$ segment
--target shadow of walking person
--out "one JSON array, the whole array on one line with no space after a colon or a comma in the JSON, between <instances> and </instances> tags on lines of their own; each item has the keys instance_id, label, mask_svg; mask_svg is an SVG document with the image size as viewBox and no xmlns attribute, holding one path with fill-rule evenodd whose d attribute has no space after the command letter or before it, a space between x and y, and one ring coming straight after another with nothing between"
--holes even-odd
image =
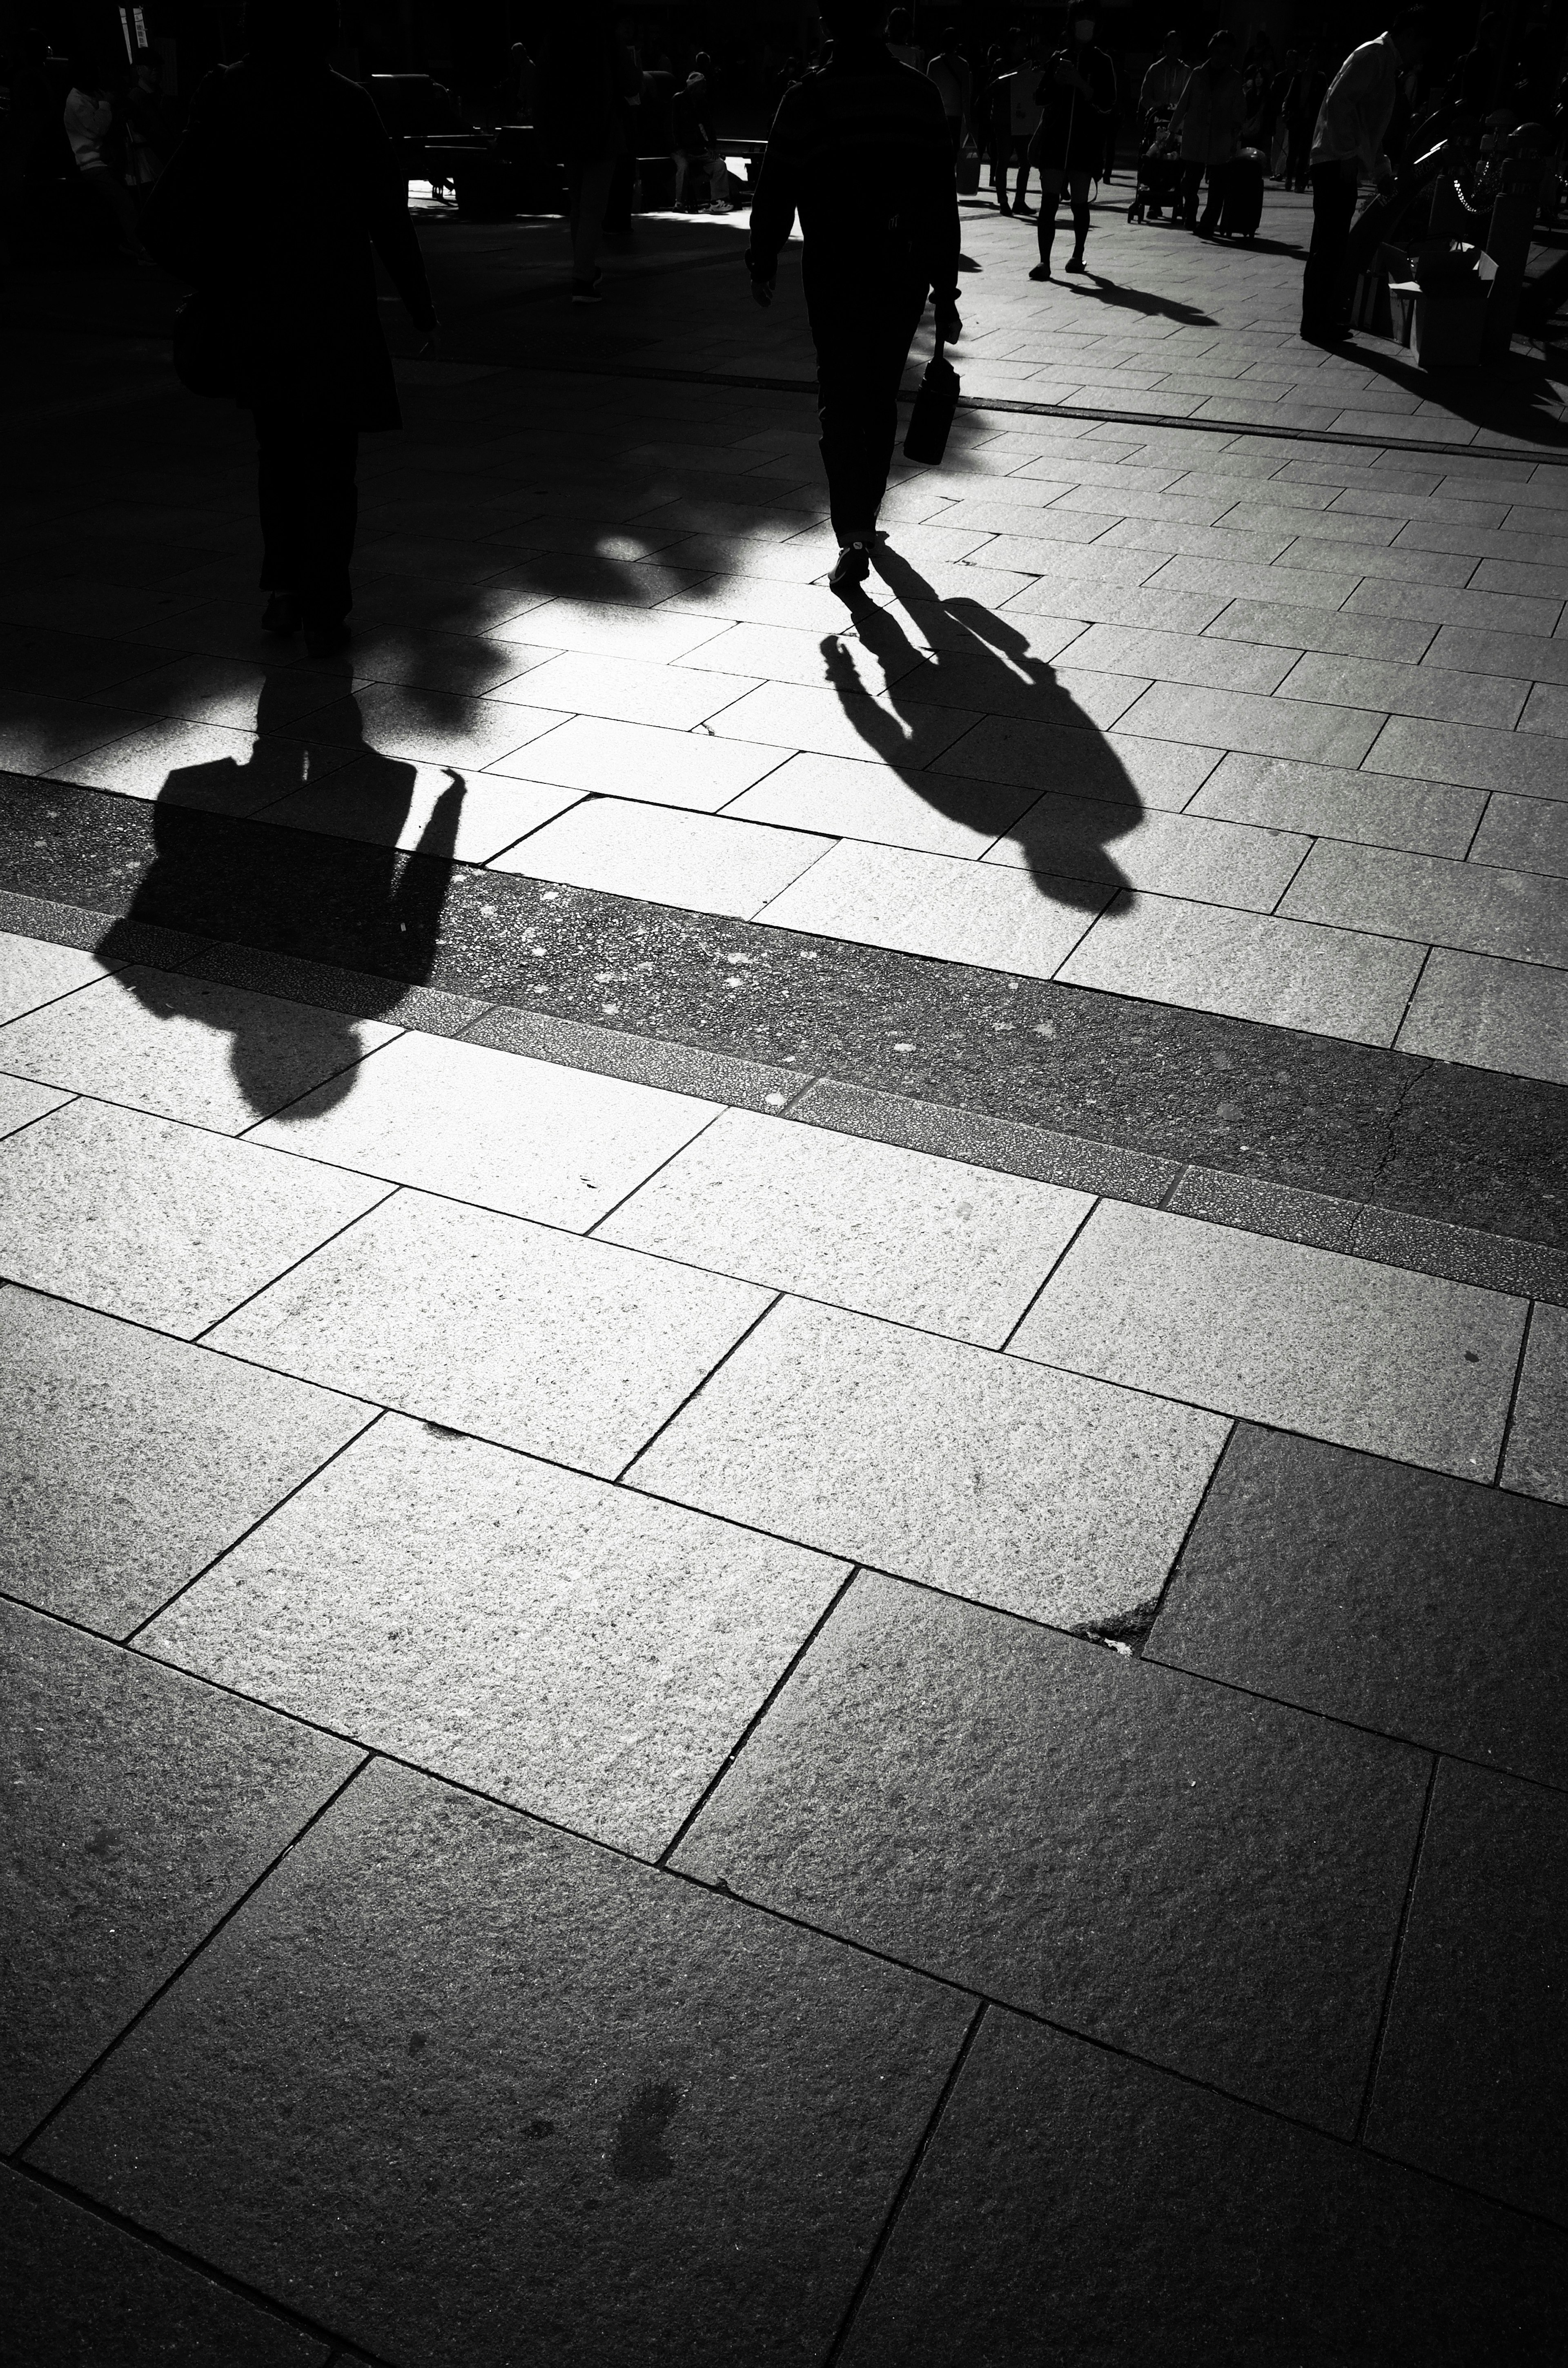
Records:
<instances>
[{"instance_id":1,"label":"shadow of walking person","mask_svg":"<svg viewBox=\"0 0 1568 2368\"><path fill-rule=\"evenodd\" d=\"M1017 625L967 597L942 598L909 563L880 545L873 564L926 646L913 641L896 611L858 596L850 605L858 639L885 677L883 699L868 696L846 646L835 635L821 643L829 680L867 747L938 815L988 863L1028 869L1042 894L1061 905L1097 912L1131 883L1110 852L1110 843L1137 828L1143 803L1110 742ZM979 719L945 744L932 710L969 710ZM912 833L908 845L930 843Z\"/></svg>"},{"instance_id":2,"label":"shadow of walking person","mask_svg":"<svg viewBox=\"0 0 1568 2368\"><path fill-rule=\"evenodd\" d=\"M390 1015L410 990L432 975L466 783L449 768L447 785L418 811L419 768L358 743L334 743L341 768L327 771L324 821L311 826L311 747L267 727L267 689L258 702L256 739L245 765L226 757L171 770L153 806L153 855L124 915L110 925L94 948L100 960L129 965L117 977L154 1018L230 1033L229 1069L246 1108L288 1121L290 1103L313 1087L312 1112L346 1098L354 1087L364 1048L358 1023ZM295 999L301 990L333 994L334 980L280 972L275 985L244 954L278 955L355 973L341 984L351 1010ZM147 927L214 940L212 954L175 972L144 967ZM332 711L339 726L362 731L357 703L348 693ZM233 993L235 975L263 993ZM352 835L324 837L324 826Z\"/></svg>"}]
</instances>

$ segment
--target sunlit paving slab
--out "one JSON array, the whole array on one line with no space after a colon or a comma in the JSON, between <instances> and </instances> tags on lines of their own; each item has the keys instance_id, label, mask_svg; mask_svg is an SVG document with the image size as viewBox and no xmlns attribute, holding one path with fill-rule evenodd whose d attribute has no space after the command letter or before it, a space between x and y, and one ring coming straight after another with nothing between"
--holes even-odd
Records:
<instances>
[{"instance_id":1,"label":"sunlit paving slab","mask_svg":"<svg viewBox=\"0 0 1568 2368\"><path fill-rule=\"evenodd\" d=\"M386 1196L388 1186L148 1115L80 1099L0 1143L0 1266L9 1279L191 1339Z\"/></svg>"},{"instance_id":2,"label":"sunlit paving slab","mask_svg":"<svg viewBox=\"0 0 1568 2368\"><path fill-rule=\"evenodd\" d=\"M34 2149L29 2160L245 2283L275 2289L360 2343L461 2368L506 2361L518 2323L546 2352L614 2355L634 2295L638 2341L710 2363L756 2351L785 2319L812 2354L829 2342L946 2078L973 2006L953 1990L381 1762L366 1770ZM344 2132L374 2178L342 2179ZM432 2277L432 2263L457 2260L461 2280Z\"/></svg>"},{"instance_id":3,"label":"sunlit paving slab","mask_svg":"<svg viewBox=\"0 0 1568 2368\"><path fill-rule=\"evenodd\" d=\"M1088 1195L884 1144L732 1110L636 1191L598 1229L597 1237L733 1273L796 1293L991 1347L1001 1347L1093 1204Z\"/></svg>"},{"instance_id":4,"label":"sunlit paving slab","mask_svg":"<svg viewBox=\"0 0 1568 2368\"><path fill-rule=\"evenodd\" d=\"M0 1065L17 1074L233 1135L328 1078L328 1097L347 1091L344 1072L397 1033L386 1026L165 972L128 964L86 992L67 996L0 1028Z\"/></svg>"},{"instance_id":5,"label":"sunlit paving slab","mask_svg":"<svg viewBox=\"0 0 1568 2368\"><path fill-rule=\"evenodd\" d=\"M315 1258L305 1258L210 1336L226 1351L447 1425L613 1477L767 1307L767 1293L752 1286L406 1190L390 1201L377 1224L349 1227ZM339 1174L303 1160L290 1163L310 1177ZM252 1156L277 1163L287 1155L256 1150ZM385 1187L362 1186L367 1198L380 1198Z\"/></svg>"},{"instance_id":6,"label":"sunlit paving slab","mask_svg":"<svg viewBox=\"0 0 1568 2368\"><path fill-rule=\"evenodd\" d=\"M411 1031L388 1043L377 1063L363 1063L347 1094L328 1086L302 1097L251 1134L253 1140L349 1169L577 1231L587 1230L718 1115L718 1105L582 1070L567 1069L480 1046Z\"/></svg>"},{"instance_id":7,"label":"sunlit paving slab","mask_svg":"<svg viewBox=\"0 0 1568 2368\"><path fill-rule=\"evenodd\" d=\"M115 966L113 962L75 947L49 943L30 937L0 933L0 1021L7 1022L102 981Z\"/></svg>"},{"instance_id":8,"label":"sunlit paving slab","mask_svg":"<svg viewBox=\"0 0 1568 2368\"><path fill-rule=\"evenodd\" d=\"M1107 1202L1096 1211L1010 1344L1013 1353L1483 1481L1494 1478L1527 1313L1519 1301L1464 1285L1180 1216Z\"/></svg>"},{"instance_id":9,"label":"sunlit paving slab","mask_svg":"<svg viewBox=\"0 0 1568 2368\"><path fill-rule=\"evenodd\" d=\"M1418 1752L881 1577L864 1577L794 1676L755 1748L718 1788L676 1853L676 1863L704 1878L1071 2027L1341 2135L1354 2127L1371 2057L1429 1766Z\"/></svg>"},{"instance_id":10,"label":"sunlit paving slab","mask_svg":"<svg viewBox=\"0 0 1568 2368\"><path fill-rule=\"evenodd\" d=\"M757 1327L629 1472L633 1485L809 1544L1066 1627L1114 1625L1155 1600L1227 1433L1225 1418L858 1315L787 1299Z\"/></svg>"},{"instance_id":11,"label":"sunlit paving slab","mask_svg":"<svg viewBox=\"0 0 1568 2368\"><path fill-rule=\"evenodd\" d=\"M142 1634L143 1649L198 1674L602 1839L653 1858L672 1839L846 1577L846 1567L822 1555L392 1415L276 1512Z\"/></svg>"}]
</instances>

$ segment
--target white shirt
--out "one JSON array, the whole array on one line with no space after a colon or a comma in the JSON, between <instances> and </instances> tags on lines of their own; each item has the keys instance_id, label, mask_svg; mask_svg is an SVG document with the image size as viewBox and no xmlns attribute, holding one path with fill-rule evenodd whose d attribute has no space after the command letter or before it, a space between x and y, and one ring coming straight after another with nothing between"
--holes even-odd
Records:
<instances>
[{"instance_id":1,"label":"white shirt","mask_svg":"<svg viewBox=\"0 0 1568 2368\"><path fill-rule=\"evenodd\" d=\"M1312 164L1358 161L1375 177L1382 159L1382 143L1394 106L1401 65L1391 34L1387 32L1351 51L1328 86L1315 125L1311 154Z\"/></svg>"},{"instance_id":2,"label":"white shirt","mask_svg":"<svg viewBox=\"0 0 1568 2368\"><path fill-rule=\"evenodd\" d=\"M88 93L74 87L66 97L62 119L76 165L82 170L108 168L100 145L113 125L113 106L107 100L97 101Z\"/></svg>"}]
</instances>

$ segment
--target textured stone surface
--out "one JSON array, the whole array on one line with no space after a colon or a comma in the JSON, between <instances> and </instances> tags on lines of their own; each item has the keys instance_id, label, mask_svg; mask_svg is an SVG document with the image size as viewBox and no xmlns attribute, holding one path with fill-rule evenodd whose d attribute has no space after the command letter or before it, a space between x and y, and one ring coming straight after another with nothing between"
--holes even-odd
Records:
<instances>
[{"instance_id":1,"label":"textured stone surface","mask_svg":"<svg viewBox=\"0 0 1568 2368\"><path fill-rule=\"evenodd\" d=\"M1568 1401L1568 1318L1560 1307L1538 1305L1533 1310L1503 1471L1504 1485L1568 1506L1568 1438L1565 1433L1563 1407Z\"/></svg>"},{"instance_id":2,"label":"textured stone surface","mask_svg":"<svg viewBox=\"0 0 1568 2368\"><path fill-rule=\"evenodd\" d=\"M519 2328L540 2358L570 2363L819 2362L843 2312L970 2019L971 2002L943 1988L385 1765L369 1770L47 2135L41 2165L384 2356L456 2368L496 2368L516 2358Z\"/></svg>"},{"instance_id":3,"label":"textured stone surface","mask_svg":"<svg viewBox=\"0 0 1568 2368\"><path fill-rule=\"evenodd\" d=\"M233 1689L650 1858L668 1842L846 1575L842 1565L712 1520L392 1416L257 1530L145 1633L144 1649Z\"/></svg>"},{"instance_id":4,"label":"textured stone surface","mask_svg":"<svg viewBox=\"0 0 1568 2368\"><path fill-rule=\"evenodd\" d=\"M1439 1765L1368 2126L1368 2143L1421 2167L1568 2226L1568 2012L1562 1977L1568 1920L1568 1803L1557 1793L1447 1761Z\"/></svg>"},{"instance_id":5,"label":"textured stone surface","mask_svg":"<svg viewBox=\"0 0 1568 2368\"><path fill-rule=\"evenodd\" d=\"M0 1284L0 1588L40 1607L116 1636L125 1636L362 1427L369 1408L52 1299Z\"/></svg>"},{"instance_id":6,"label":"textured stone surface","mask_svg":"<svg viewBox=\"0 0 1568 2368\"><path fill-rule=\"evenodd\" d=\"M683 1842L674 1862L709 1881L1237 2093L1348 2135L1361 2102L1414 1850L1429 1763L1420 1753L892 1581L865 1576L854 1587Z\"/></svg>"},{"instance_id":7,"label":"textured stone surface","mask_svg":"<svg viewBox=\"0 0 1568 2368\"><path fill-rule=\"evenodd\" d=\"M0 2166L0 2319L11 2328L17 2357L46 2368L326 2368L329 2347L40 2184Z\"/></svg>"},{"instance_id":8,"label":"textured stone surface","mask_svg":"<svg viewBox=\"0 0 1568 2368\"><path fill-rule=\"evenodd\" d=\"M1072 2362L1075 2368L1191 2368L1220 2360L1242 2368L1277 2368L1280 2361L1378 2362L1381 2368L1471 2368L1493 2359L1547 2368L1561 2356L1560 2300L1568 2248L1555 2232L1160 2073L993 2009L981 2030L853 2328L846 2368L964 2368L971 2362Z\"/></svg>"},{"instance_id":9,"label":"textured stone surface","mask_svg":"<svg viewBox=\"0 0 1568 2368\"><path fill-rule=\"evenodd\" d=\"M355 1170L576 1230L592 1225L717 1115L717 1105L458 1042L410 1033L362 1065L347 1099L328 1088L307 1097L255 1135L256 1140Z\"/></svg>"},{"instance_id":10,"label":"textured stone surface","mask_svg":"<svg viewBox=\"0 0 1568 2368\"><path fill-rule=\"evenodd\" d=\"M753 1281L993 1347L1000 1347L1091 1206L1089 1196L808 1126L784 1124L745 1112L729 1112L621 1205L600 1230L599 1237L742 1275Z\"/></svg>"},{"instance_id":11,"label":"textured stone surface","mask_svg":"<svg viewBox=\"0 0 1568 2368\"><path fill-rule=\"evenodd\" d=\"M249 1360L611 1477L654 1432L768 1304L765 1292L493 1212L402 1191L373 1227L357 1228L288 1275L213 1334L214 1344Z\"/></svg>"},{"instance_id":12,"label":"textured stone surface","mask_svg":"<svg viewBox=\"0 0 1568 2368\"><path fill-rule=\"evenodd\" d=\"M1526 1311L1520 1302L1489 1292L1181 1216L1105 1202L1096 1210L1015 1338L1013 1352L1484 1481L1494 1477Z\"/></svg>"},{"instance_id":13,"label":"textured stone surface","mask_svg":"<svg viewBox=\"0 0 1568 2368\"><path fill-rule=\"evenodd\" d=\"M0 1258L11 1279L191 1339L384 1196L387 1186L140 1113L85 1099L71 1103L0 1144Z\"/></svg>"},{"instance_id":14,"label":"textured stone surface","mask_svg":"<svg viewBox=\"0 0 1568 2368\"><path fill-rule=\"evenodd\" d=\"M629 1472L635 1486L1062 1626L1097 1628L1129 1620L1155 1600L1226 1434L1222 1419L890 1324L798 1301L783 1301Z\"/></svg>"},{"instance_id":15,"label":"textured stone surface","mask_svg":"<svg viewBox=\"0 0 1568 2368\"><path fill-rule=\"evenodd\" d=\"M1149 1656L1370 1728L1568 1787L1568 1741L1562 1707L1568 1682L1568 1511L1380 1458L1239 1425L1210 1487L1145 1649Z\"/></svg>"},{"instance_id":16,"label":"textured stone surface","mask_svg":"<svg viewBox=\"0 0 1568 2368\"><path fill-rule=\"evenodd\" d=\"M105 979L107 966L88 952L70 945L47 943L31 937L8 933L0 936L0 1020L9 1022L27 1012L50 1004Z\"/></svg>"},{"instance_id":17,"label":"textured stone surface","mask_svg":"<svg viewBox=\"0 0 1568 2368\"><path fill-rule=\"evenodd\" d=\"M1 1930L6 1934L3 2144L13 2148L59 2100L356 1765L353 1748L64 1628L24 1608L0 1601L0 1639L8 1709L0 1735L8 1791L27 1807L6 1873Z\"/></svg>"}]
</instances>

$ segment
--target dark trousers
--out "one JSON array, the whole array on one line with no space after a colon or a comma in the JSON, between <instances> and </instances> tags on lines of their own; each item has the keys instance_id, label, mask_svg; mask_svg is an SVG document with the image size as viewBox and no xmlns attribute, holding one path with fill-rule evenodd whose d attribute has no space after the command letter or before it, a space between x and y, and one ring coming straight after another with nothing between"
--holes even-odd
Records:
<instances>
[{"instance_id":1,"label":"dark trousers","mask_svg":"<svg viewBox=\"0 0 1568 2368\"><path fill-rule=\"evenodd\" d=\"M1013 204L1020 208L1025 201L1029 172L1029 138L1009 133L998 140L995 157L994 182L999 191L999 203L1005 211L1009 206L1007 176L1010 164L1017 165L1017 176Z\"/></svg>"},{"instance_id":2,"label":"dark trousers","mask_svg":"<svg viewBox=\"0 0 1568 2368\"><path fill-rule=\"evenodd\" d=\"M1201 161L1188 162L1182 165L1181 210L1187 229L1193 229L1199 222L1198 205L1199 192L1205 170L1209 171L1209 190L1201 219L1202 228L1212 229L1217 225L1222 206L1226 168L1220 165L1206 168Z\"/></svg>"},{"instance_id":3,"label":"dark trousers","mask_svg":"<svg viewBox=\"0 0 1568 2368\"><path fill-rule=\"evenodd\" d=\"M275 406L257 406L255 415L258 450L258 495L264 550L260 584L264 591L293 593L309 622L340 623L352 605L349 572L357 523L357 427Z\"/></svg>"},{"instance_id":4,"label":"dark trousers","mask_svg":"<svg viewBox=\"0 0 1568 2368\"><path fill-rule=\"evenodd\" d=\"M1302 188L1308 184L1312 133L1314 127L1311 120L1294 120L1288 126L1288 142L1285 173L1286 185L1292 188Z\"/></svg>"},{"instance_id":5,"label":"dark trousers","mask_svg":"<svg viewBox=\"0 0 1568 2368\"><path fill-rule=\"evenodd\" d=\"M925 288L889 291L877 300L859 282L844 290L807 287L808 311L817 359L821 449L828 484L831 524L841 544L873 528L884 495L898 427L898 391L913 338L925 305Z\"/></svg>"},{"instance_id":6,"label":"dark trousers","mask_svg":"<svg viewBox=\"0 0 1568 2368\"><path fill-rule=\"evenodd\" d=\"M1334 334L1343 329L1347 319L1350 296L1348 264L1349 236L1358 194L1358 175L1354 165L1337 162L1312 165L1313 225L1309 254L1303 274L1301 328L1304 335Z\"/></svg>"}]
</instances>

